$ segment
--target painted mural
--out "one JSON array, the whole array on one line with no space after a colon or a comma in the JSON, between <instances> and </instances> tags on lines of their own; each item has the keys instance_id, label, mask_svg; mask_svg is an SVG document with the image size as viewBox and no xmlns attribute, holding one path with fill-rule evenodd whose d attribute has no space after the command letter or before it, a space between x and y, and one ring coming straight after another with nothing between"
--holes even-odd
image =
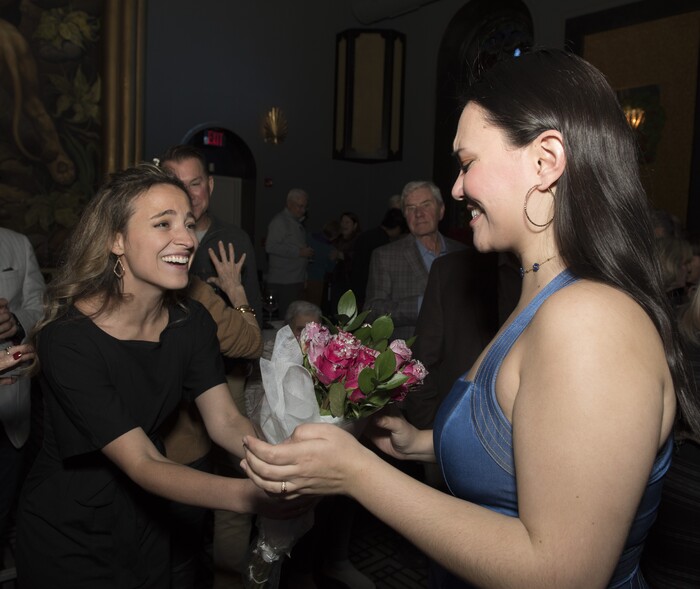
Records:
<instances>
[{"instance_id":1,"label":"painted mural","mask_svg":"<svg viewBox=\"0 0 700 589\"><path fill-rule=\"evenodd\" d=\"M0 225L27 234L34 246L42 267L55 267L62 243L75 225L85 203L94 192L100 158L101 116L100 36L102 4L101 0L36 0L0 1Z\"/></svg>"}]
</instances>

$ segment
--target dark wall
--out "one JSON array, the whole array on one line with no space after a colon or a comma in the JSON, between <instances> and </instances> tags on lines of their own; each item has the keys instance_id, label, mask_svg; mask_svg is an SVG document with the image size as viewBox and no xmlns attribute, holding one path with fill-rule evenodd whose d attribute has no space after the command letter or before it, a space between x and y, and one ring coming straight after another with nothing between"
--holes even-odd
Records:
<instances>
[{"instance_id":1,"label":"dark wall","mask_svg":"<svg viewBox=\"0 0 700 589\"><path fill-rule=\"evenodd\" d=\"M365 229L376 225L384 212L388 198L410 180L431 178L433 157L435 67L442 34L453 15L466 3L462 0L438 0L408 14L364 26L353 16L351 0L304 0L291 3L287 0L148 0L145 124L145 156L153 157L172 144L180 142L191 129L209 123L229 128L247 143L256 159L257 173L255 243L258 249L271 216L283 207L285 195L291 187L304 187L312 197L308 226L315 230L344 210L356 211ZM406 34L407 44L404 107L403 161L390 163L366 164L332 160L332 152L336 32L365 26L394 29ZM626 3L626 0L524 0L533 15L536 44L563 46L566 18ZM279 145L264 144L260 130L263 114L272 106L279 106L287 116L289 129L286 141ZM445 157L450 157L451 145L444 145ZM270 178L273 186L265 188L264 179Z\"/></svg>"}]
</instances>

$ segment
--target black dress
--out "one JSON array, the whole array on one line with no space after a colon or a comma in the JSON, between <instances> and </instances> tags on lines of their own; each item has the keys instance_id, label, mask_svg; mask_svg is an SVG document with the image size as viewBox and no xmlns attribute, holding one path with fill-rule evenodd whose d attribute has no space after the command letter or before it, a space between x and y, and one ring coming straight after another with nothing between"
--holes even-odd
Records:
<instances>
[{"instance_id":1,"label":"black dress","mask_svg":"<svg viewBox=\"0 0 700 589\"><path fill-rule=\"evenodd\" d=\"M169 586L169 542L163 519L165 501L139 488L100 451L107 444L138 426L163 450L156 431L184 398L189 400L225 381L214 321L199 303L188 301L188 311L172 307L169 322L157 342L119 340L107 334L76 309L43 329L39 337L38 353L42 369L41 381L46 414L43 446L26 481L20 501L17 530L17 567L19 584L23 589L44 588L98 589L161 588Z\"/></svg>"}]
</instances>

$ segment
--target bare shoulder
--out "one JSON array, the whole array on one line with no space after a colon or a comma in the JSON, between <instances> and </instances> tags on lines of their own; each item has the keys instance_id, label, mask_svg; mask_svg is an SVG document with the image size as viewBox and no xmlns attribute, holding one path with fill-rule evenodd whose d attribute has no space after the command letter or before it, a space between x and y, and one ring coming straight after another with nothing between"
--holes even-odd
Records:
<instances>
[{"instance_id":1,"label":"bare shoulder","mask_svg":"<svg viewBox=\"0 0 700 589\"><path fill-rule=\"evenodd\" d=\"M532 322L533 331L537 331L540 337L552 337L577 335L577 339L584 337L603 338L600 342L606 348L606 342L613 345L623 340L639 339L638 343L654 347L662 345L659 334L650 317L637 301L626 293L612 286L587 280L582 280L555 293L541 307Z\"/></svg>"},{"instance_id":2,"label":"bare shoulder","mask_svg":"<svg viewBox=\"0 0 700 589\"><path fill-rule=\"evenodd\" d=\"M590 448L606 439L621 440L620 436L635 440L636 432L647 432L634 443L648 445L647 458L653 459L655 451L663 444L671 429L675 410L674 388L662 340L653 322L642 307L627 294L613 287L590 281L582 280L554 293L541 307L517 344L518 348L514 358L518 375L517 401L513 408L513 420L522 419L529 423L542 418L541 429L553 428L553 423L571 432L589 432L598 442L589 441Z\"/></svg>"},{"instance_id":3,"label":"bare shoulder","mask_svg":"<svg viewBox=\"0 0 700 589\"><path fill-rule=\"evenodd\" d=\"M627 294L611 286L586 280L582 280L553 294L540 308L519 343L521 375L526 379L531 367L536 366L540 375L545 375L570 391L580 388L582 394L590 398L592 385L605 397L611 388L616 390L616 397L629 393L638 399L643 390L653 398L663 391L663 396L672 395L673 387L662 340L652 320L641 306Z\"/></svg>"}]
</instances>

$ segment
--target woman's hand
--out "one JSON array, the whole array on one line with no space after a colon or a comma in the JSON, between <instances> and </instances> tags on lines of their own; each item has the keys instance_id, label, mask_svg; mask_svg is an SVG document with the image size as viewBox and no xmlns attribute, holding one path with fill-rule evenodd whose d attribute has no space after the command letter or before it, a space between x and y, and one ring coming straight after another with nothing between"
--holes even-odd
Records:
<instances>
[{"instance_id":1,"label":"woman's hand","mask_svg":"<svg viewBox=\"0 0 700 589\"><path fill-rule=\"evenodd\" d=\"M418 429L406 421L404 417L385 414L376 417L369 423L364 433L382 452L396 459L404 460L435 461L432 440L432 432L427 430L423 431Z\"/></svg>"},{"instance_id":2,"label":"woman's hand","mask_svg":"<svg viewBox=\"0 0 700 589\"><path fill-rule=\"evenodd\" d=\"M292 496L288 493L267 493L249 481L252 488L252 499L253 503L251 512L273 519L292 519L300 516L316 506L320 499L319 497L307 495L303 496L298 495ZM278 491L281 491L281 484L278 484Z\"/></svg>"},{"instance_id":3,"label":"woman's hand","mask_svg":"<svg viewBox=\"0 0 700 589\"><path fill-rule=\"evenodd\" d=\"M17 379L16 375L6 376L6 373L15 368L21 364L34 359L35 355L33 347L27 343L22 345L10 346L0 351L0 385L13 384Z\"/></svg>"},{"instance_id":4,"label":"woman's hand","mask_svg":"<svg viewBox=\"0 0 700 589\"><path fill-rule=\"evenodd\" d=\"M348 494L353 477L362 471L368 460L376 459L375 455L361 444L350 434L339 427L327 424L304 424L296 428L291 438L281 444L273 445L249 436L244 439L245 456L241 466L254 483L269 494L280 494L284 486L285 495L291 498L311 494L323 495L338 494Z\"/></svg>"}]
</instances>

